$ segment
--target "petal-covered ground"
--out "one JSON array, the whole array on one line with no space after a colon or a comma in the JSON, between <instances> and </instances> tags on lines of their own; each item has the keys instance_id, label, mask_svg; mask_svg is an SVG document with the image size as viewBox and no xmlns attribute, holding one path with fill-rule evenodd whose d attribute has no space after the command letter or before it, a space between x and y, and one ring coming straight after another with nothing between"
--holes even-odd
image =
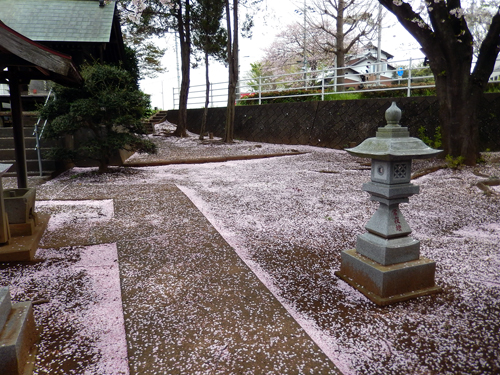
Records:
<instances>
[{"instance_id":1,"label":"petal-covered ground","mask_svg":"<svg viewBox=\"0 0 500 375\"><path fill-rule=\"evenodd\" d=\"M35 374L129 374L128 366L116 247L112 243L92 246L78 246L59 249L38 249L37 254L38 262L13 264L0 263L0 285L9 287L13 302L30 300L34 303L35 321L42 338L39 343Z\"/></svg>"},{"instance_id":2,"label":"petal-covered ground","mask_svg":"<svg viewBox=\"0 0 500 375\"><path fill-rule=\"evenodd\" d=\"M381 308L376 306L333 274L340 268L340 251L355 247L356 236L364 232L364 226L378 206L361 189L361 184L370 180L369 161L355 158L342 151L302 146L271 145L243 142L227 145L216 142L200 142L193 136L186 139L155 137L162 151L157 157L134 155L132 161L171 160L218 155L268 154L300 151L305 154L263 159L233 161L218 163L133 168L133 173L116 173L112 176L97 176L86 169L75 169L44 185L45 195L52 189L67 189L69 194L80 185L130 186L130 192L156 184L173 183L182 190L330 359L346 374L400 374L404 373L479 374L500 372L500 190L492 186L492 194L486 194L475 185L487 177L500 177L499 155L487 155L488 163L472 168L442 169L414 180L420 187L420 194L410 198L410 203L401 205L401 210L413 231L412 236L421 241L421 255L437 262L436 282L444 292ZM104 204L88 208L94 213L85 220L107 220L109 211ZM415 161L413 170L430 165L437 161ZM75 319L75 329L84 329L85 319ZM95 349L92 345L87 351L92 358ZM61 215L61 222L68 223L68 218Z\"/></svg>"}]
</instances>

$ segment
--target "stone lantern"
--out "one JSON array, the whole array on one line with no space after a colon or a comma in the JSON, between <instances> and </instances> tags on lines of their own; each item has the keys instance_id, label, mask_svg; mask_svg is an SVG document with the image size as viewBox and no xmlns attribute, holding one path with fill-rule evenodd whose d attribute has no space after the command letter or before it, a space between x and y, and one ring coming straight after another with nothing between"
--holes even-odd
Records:
<instances>
[{"instance_id":1,"label":"stone lantern","mask_svg":"<svg viewBox=\"0 0 500 375\"><path fill-rule=\"evenodd\" d=\"M419 187L410 183L411 173L411 160L417 158L428 158L436 155L442 151L430 148L419 139L410 137L407 128L400 125L401 111L394 101L385 114L387 125L377 130L376 137L367 139L357 147L346 149L351 155L372 159L371 168L371 182L363 184L363 189L371 195L370 200L379 202L379 208L365 226L367 232L358 236L355 249L343 251L341 257L341 269L334 274L361 292L374 303L381 306L439 292L441 288L435 285L435 262L429 259L420 257L420 242L410 237L411 230L399 209L399 204L409 202L408 197L419 193Z\"/></svg>"}]
</instances>

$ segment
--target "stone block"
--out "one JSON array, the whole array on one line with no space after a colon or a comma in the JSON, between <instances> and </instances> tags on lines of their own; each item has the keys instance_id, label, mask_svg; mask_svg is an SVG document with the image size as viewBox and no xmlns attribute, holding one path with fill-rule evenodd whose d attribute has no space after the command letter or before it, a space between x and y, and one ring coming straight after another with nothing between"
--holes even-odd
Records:
<instances>
[{"instance_id":1,"label":"stone block","mask_svg":"<svg viewBox=\"0 0 500 375\"><path fill-rule=\"evenodd\" d=\"M390 185L385 184L377 182L367 182L362 185L362 189L367 192L373 195L388 199L408 198L409 196L414 195L419 193L419 186L409 183Z\"/></svg>"},{"instance_id":2,"label":"stone block","mask_svg":"<svg viewBox=\"0 0 500 375\"><path fill-rule=\"evenodd\" d=\"M1 287L0 290L0 332L1 332L10 313L12 306L10 297L9 288L7 287Z\"/></svg>"},{"instance_id":3,"label":"stone block","mask_svg":"<svg viewBox=\"0 0 500 375\"><path fill-rule=\"evenodd\" d=\"M401 161L385 161L373 159L372 161L371 176L371 180L374 182L386 184L397 184L410 183L411 171L411 160Z\"/></svg>"},{"instance_id":4,"label":"stone block","mask_svg":"<svg viewBox=\"0 0 500 375\"><path fill-rule=\"evenodd\" d=\"M2 198L0 201L0 245L8 243L11 236L8 222L8 218L7 214L4 209L5 208L4 203ZM1 185L0 187L0 192L1 190Z\"/></svg>"},{"instance_id":5,"label":"stone block","mask_svg":"<svg viewBox=\"0 0 500 375\"><path fill-rule=\"evenodd\" d=\"M37 218L38 225L33 228L32 235L27 235L16 237L11 237L8 244L0 246L0 262L29 261L33 260L39 243L44 232L47 227L50 217L50 215L44 214L37 214Z\"/></svg>"},{"instance_id":6,"label":"stone block","mask_svg":"<svg viewBox=\"0 0 500 375\"><path fill-rule=\"evenodd\" d=\"M383 204L387 206L393 205L396 204L409 203L409 199L407 198L387 199L379 196L373 195L371 195L370 198L371 201L375 201Z\"/></svg>"},{"instance_id":7,"label":"stone block","mask_svg":"<svg viewBox=\"0 0 500 375\"><path fill-rule=\"evenodd\" d=\"M34 219L29 219L28 222L24 223L14 224L9 224L10 233L11 237L28 236L30 236L34 234L36 226L36 223Z\"/></svg>"},{"instance_id":8,"label":"stone block","mask_svg":"<svg viewBox=\"0 0 500 375\"><path fill-rule=\"evenodd\" d=\"M356 249L357 253L369 258L374 261L383 265L389 265L411 261L419 259L420 242L408 236L399 238L387 239L369 233L365 233L358 236L357 240Z\"/></svg>"},{"instance_id":9,"label":"stone block","mask_svg":"<svg viewBox=\"0 0 500 375\"><path fill-rule=\"evenodd\" d=\"M376 137L385 138L405 138L409 137L410 134L407 127L399 127L395 128L393 127L389 128L383 127L379 127L376 133Z\"/></svg>"},{"instance_id":10,"label":"stone block","mask_svg":"<svg viewBox=\"0 0 500 375\"><path fill-rule=\"evenodd\" d=\"M12 305L11 311L0 335L0 374L13 375L24 374L25 369L31 354L35 349L35 344L38 339L38 334L35 326L32 306L31 302L23 302Z\"/></svg>"},{"instance_id":11,"label":"stone block","mask_svg":"<svg viewBox=\"0 0 500 375\"><path fill-rule=\"evenodd\" d=\"M378 235L384 238L392 238L405 236L411 233L411 230L399 209L398 204L388 206L384 204L380 204L380 206L368 222L365 227L370 232Z\"/></svg>"},{"instance_id":12,"label":"stone block","mask_svg":"<svg viewBox=\"0 0 500 375\"><path fill-rule=\"evenodd\" d=\"M340 271L336 272L336 275L360 291L368 298L375 303L382 306L420 296L440 292L441 288L435 285L434 277L435 275L435 262L429 259L423 258L413 261L384 266L362 255L357 253L355 249L342 251L342 261Z\"/></svg>"},{"instance_id":13,"label":"stone block","mask_svg":"<svg viewBox=\"0 0 500 375\"><path fill-rule=\"evenodd\" d=\"M9 219L9 224L27 223L35 209L35 200L36 190L33 188L23 188L21 189L7 189L3 191L3 194L5 209Z\"/></svg>"}]
</instances>

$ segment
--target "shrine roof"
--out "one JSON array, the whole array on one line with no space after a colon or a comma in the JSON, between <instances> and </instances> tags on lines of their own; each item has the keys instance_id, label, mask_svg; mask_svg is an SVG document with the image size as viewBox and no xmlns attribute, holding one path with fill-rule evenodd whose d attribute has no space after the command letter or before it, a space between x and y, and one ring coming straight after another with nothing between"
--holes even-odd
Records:
<instances>
[{"instance_id":1,"label":"shrine roof","mask_svg":"<svg viewBox=\"0 0 500 375\"><path fill-rule=\"evenodd\" d=\"M110 37L115 9L115 1L105 1L105 6L99 6L99 1L95 0L0 0L0 20L16 31L34 41L69 42L83 42L106 43L110 41Z\"/></svg>"}]
</instances>

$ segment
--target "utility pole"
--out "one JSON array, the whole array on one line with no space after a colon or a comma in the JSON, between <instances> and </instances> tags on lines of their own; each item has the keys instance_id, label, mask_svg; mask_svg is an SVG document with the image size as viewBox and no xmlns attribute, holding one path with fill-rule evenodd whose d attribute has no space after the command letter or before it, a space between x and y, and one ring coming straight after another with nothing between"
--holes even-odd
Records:
<instances>
[{"instance_id":1,"label":"utility pole","mask_svg":"<svg viewBox=\"0 0 500 375\"><path fill-rule=\"evenodd\" d=\"M307 31L306 33L307 27L307 18L306 13L307 11L306 0L304 0L303 17L304 15L304 26L303 47L303 61L304 81L304 87L307 88L307 64L306 49Z\"/></svg>"},{"instance_id":2,"label":"utility pole","mask_svg":"<svg viewBox=\"0 0 500 375\"><path fill-rule=\"evenodd\" d=\"M379 3L378 16L378 36L377 57L377 69L376 80L377 86L380 86L381 70L381 49L382 27L382 4Z\"/></svg>"},{"instance_id":3,"label":"utility pole","mask_svg":"<svg viewBox=\"0 0 500 375\"><path fill-rule=\"evenodd\" d=\"M302 10L295 10L295 14L296 13L300 15L302 14L304 18L304 24L303 29L304 27L303 42L303 59L304 81L304 85L306 89L307 87L307 50L306 46L307 42L307 7L306 0L304 0L304 5ZM312 8L310 9L314 12Z\"/></svg>"}]
</instances>

